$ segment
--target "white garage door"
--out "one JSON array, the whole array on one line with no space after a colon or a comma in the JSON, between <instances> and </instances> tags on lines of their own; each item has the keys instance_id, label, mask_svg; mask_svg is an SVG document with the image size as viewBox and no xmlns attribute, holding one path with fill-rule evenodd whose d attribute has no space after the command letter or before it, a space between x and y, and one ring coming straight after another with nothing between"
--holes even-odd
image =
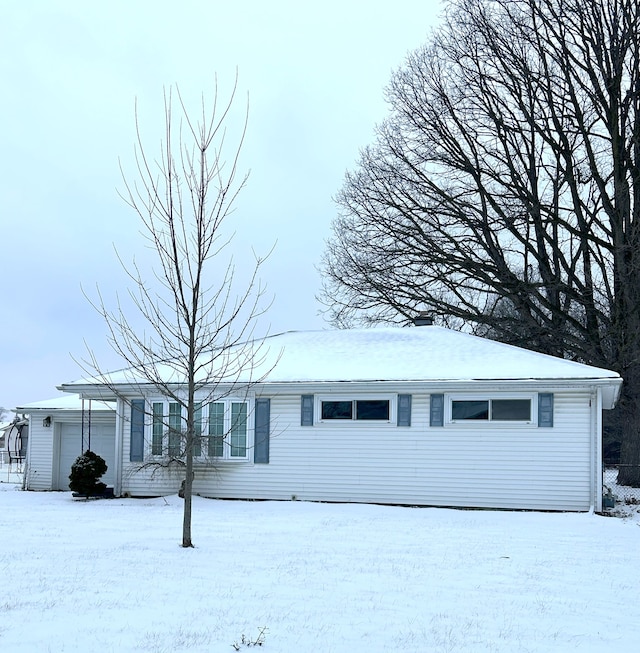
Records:
<instances>
[{"instance_id":1,"label":"white garage door","mask_svg":"<svg viewBox=\"0 0 640 653\"><path fill-rule=\"evenodd\" d=\"M78 456L82 454L82 438L81 425L77 424L63 423L61 427L58 490L68 490L69 475L73 464ZM107 464L108 468L101 481L112 487L114 482L115 450L115 425L101 424L92 424L91 429L91 450L102 457Z\"/></svg>"}]
</instances>

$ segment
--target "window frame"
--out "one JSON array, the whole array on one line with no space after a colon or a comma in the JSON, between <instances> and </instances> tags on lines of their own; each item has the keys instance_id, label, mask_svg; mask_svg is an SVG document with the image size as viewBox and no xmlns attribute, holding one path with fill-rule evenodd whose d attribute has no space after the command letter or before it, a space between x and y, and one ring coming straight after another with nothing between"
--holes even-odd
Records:
<instances>
[{"instance_id":1,"label":"window frame","mask_svg":"<svg viewBox=\"0 0 640 653\"><path fill-rule=\"evenodd\" d=\"M314 423L326 425L343 425L347 424L351 425L355 424L364 425L394 425L397 419L397 394L384 393L378 394L355 394L325 394L315 395L314 400ZM388 401L389 413L387 419L357 419L357 401ZM349 418L339 419L323 418L323 402L351 402L352 406L352 416Z\"/></svg>"},{"instance_id":2,"label":"window frame","mask_svg":"<svg viewBox=\"0 0 640 653\"><path fill-rule=\"evenodd\" d=\"M508 428L513 426L528 427L533 427L537 426L538 415L537 404L537 394L529 392L516 393L511 392L506 394L498 393L455 393L445 395L445 424L453 425L457 427ZM492 403L494 401L513 400L529 400L530 416L528 420L512 419L492 419ZM453 419L453 405L454 401L488 401L488 417L484 419Z\"/></svg>"},{"instance_id":3,"label":"window frame","mask_svg":"<svg viewBox=\"0 0 640 653\"><path fill-rule=\"evenodd\" d=\"M196 401L196 415L199 415L199 423L195 424L196 433L200 433L201 439L194 452L194 462L214 461L218 463L235 462L249 462L253 444L253 431L254 427L253 418L252 399L245 397L226 397L209 401ZM149 458L156 459L165 458L169 455L170 441L170 417L175 417L175 401L165 398L150 398L148 402L148 413L150 417L147 421L145 438L147 442L146 450ZM223 436L209 435L210 419L210 404L223 404L222 420L223 428ZM244 406L244 410L239 409L244 415L244 433L234 433L233 422L234 406ZM209 455L210 438L222 438L222 455ZM162 404L162 451L158 454L158 423L156 418L159 414L156 408L157 404ZM240 450L244 449L242 455L235 455L238 451L237 437L244 438L244 442L240 446ZM186 408L182 405L181 414L181 420L183 424L186 416ZM170 413L172 406L174 411Z\"/></svg>"}]
</instances>

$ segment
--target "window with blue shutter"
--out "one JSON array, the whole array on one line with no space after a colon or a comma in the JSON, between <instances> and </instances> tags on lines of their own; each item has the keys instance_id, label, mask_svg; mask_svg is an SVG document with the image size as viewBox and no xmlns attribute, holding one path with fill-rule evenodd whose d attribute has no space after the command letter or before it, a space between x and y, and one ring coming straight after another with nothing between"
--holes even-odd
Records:
<instances>
[{"instance_id":1,"label":"window with blue shutter","mask_svg":"<svg viewBox=\"0 0 640 653\"><path fill-rule=\"evenodd\" d=\"M490 397L480 398L473 398L451 397L451 421L459 423L467 421L486 422L531 422L532 416L531 406L532 398L494 398Z\"/></svg>"},{"instance_id":2,"label":"window with blue shutter","mask_svg":"<svg viewBox=\"0 0 640 653\"><path fill-rule=\"evenodd\" d=\"M553 427L554 399L553 393L538 393L538 427Z\"/></svg>"},{"instance_id":3,"label":"window with blue shutter","mask_svg":"<svg viewBox=\"0 0 640 653\"><path fill-rule=\"evenodd\" d=\"M444 394L430 394L430 427L440 427L444 426Z\"/></svg>"},{"instance_id":4,"label":"window with blue shutter","mask_svg":"<svg viewBox=\"0 0 640 653\"><path fill-rule=\"evenodd\" d=\"M536 425L535 412L536 403L534 394L516 393L490 395L482 393L446 395L446 411L447 423L463 425L464 424L486 425L502 423L510 423L514 425ZM432 395L432 425L443 426L442 415L444 403L441 399L443 395ZM543 417L541 425L551 425Z\"/></svg>"},{"instance_id":5,"label":"window with blue shutter","mask_svg":"<svg viewBox=\"0 0 640 653\"><path fill-rule=\"evenodd\" d=\"M411 426L411 413L412 395L406 394L402 394L397 396L397 426L404 426L406 427Z\"/></svg>"},{"instance_id":6,"label":"window with blue shutter","mask_svg":"<svg viewBox=\"0 0 640 653\"><path fill-rule=\"evenodd\" d=\"M255 426L254 449L254 463L269 463L269 448L270 426L270 398L257 398L255 405Z\"/></svg>"},{"instance_id":7,"label":"window with blue shutter","mask_svg":"<svg viewBox=\"0 0 640 653\"><path fill-rule=\"evenodd\" d=\"M145 404L144 400L131 400L130 444L130 462L142 462L144 458L144 428Z\"/></svg>"},{"instance_id":8,"label":"window with blue shutter","mask_svg":"<svg viewBox=\"0 0 640 653\"><path fill-rule=\"evenodd\" d=\"M301 395L301 426L313 426L314 401L314 395Z\"/></svg>"},{"instance_id":9,"label":"window with blue shutter","mask_svg":"<svg viewBox=\"0 0 640 653\"><path fill-rule=\"evenodd\" d=\"M194 439L193 453L196 460L211 458L244 461L248 460L250 455L249 438L249 404L245 399L236 400L229 397L224 399L208 403L197 402L194 407ZM186 408L178 402L170 402L166 400L152 400L150 408L150 418L151 454L155 456L183 457L185 453L183 432L186 421Z\"/></svg>"}]
</instances>

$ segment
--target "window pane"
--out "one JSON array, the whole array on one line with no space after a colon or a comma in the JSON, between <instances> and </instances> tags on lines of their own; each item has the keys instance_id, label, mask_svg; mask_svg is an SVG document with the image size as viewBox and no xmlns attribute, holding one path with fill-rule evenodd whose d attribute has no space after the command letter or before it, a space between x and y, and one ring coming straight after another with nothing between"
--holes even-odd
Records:
<instances>
[{"instance_id":1,"label":"window pane","mask_svg":"<svg viewBox=\"0 0 640 653\"><path fill-rule=\"evenodd\" d=\"M180 457L180 448L182 428L181 409L181 405L178 403L169 403L169 435L168 452L169 456Z\"/></svg>"},{"instance_id":2,"label":"window pane","mask_svg":"<svg viewBox=\"0 0 640 653\"><path fill-rule=\"evenodd\" d=\"M247 407L246 403L232 403L231 408L230 451L231 457L246 457L247 433Z\"/></svg>"},{"instance_id":3,"label":"window pane","mask_svg":"<svg viewBox=\"0 0 640 653\"><path fill-rule=\"evenodd\" d=\"M452 403L452 420L489 420L489 404L488 400L473 400L469 401L459 400L454 400Z\"/></svg>"},{"instance_id":4,"label":"window pane","mask_svg":"<svg viewBox=\"0 0 640 653\"><path fill-rule=\"evenodd\" d=\"M154 402L152 408L152 455L162 455L163 433L164 429L163 416L163 403L157 402L159 403Z\"/></svg>"},{"instance_id":5,"label":"window pane","mask_svg":"<svg viewBox=\"0 0 640 653\"><path fill-rule=\"evenodd\" d=\"M194 409L195 407L194 416L194 434L193 455L196 457L202 456L201 455L202 446L201 448L202 425L202 403L196 403Z\"/></svg>"},{"instance_id":6,"label":"window pane","mask_svg":"<svg viewBox=\"0 0 640 653\"><path fill-rule=\"evenodd\" d=\"M322 420L352 419L353 404L352 401L322 401Z\"/></svg>"},{"instance_id":7,"label":"window pane","mask_svg":"<svg viewBox=\"0 0 640 653\"><path fill-rule=\"evenodd\" d=\"M222 457L224 452L223 450L224 430L224 404L223 402L209 404L208 435L208 455L211 457Z\"/></svg>"},{"instance_id":8,"label":"window pane","mask_svg":"<svg viewBox=\"0 0 640 653\"><path fill-rule=\"evenodd\" d=\"M528 399L493 399L491 403L491 420L529 421L531 417L531 401Z\"/></svg>"},{"instance_id":9,"label":"window pane","mask_svg":"<svg viewBox=\"0 0 640 653\"><path fill-rule=\"evenodd\" d=\"M358 400L356 403L356 420L389 420L389 400Z\"/></svg>"}]
</instances>

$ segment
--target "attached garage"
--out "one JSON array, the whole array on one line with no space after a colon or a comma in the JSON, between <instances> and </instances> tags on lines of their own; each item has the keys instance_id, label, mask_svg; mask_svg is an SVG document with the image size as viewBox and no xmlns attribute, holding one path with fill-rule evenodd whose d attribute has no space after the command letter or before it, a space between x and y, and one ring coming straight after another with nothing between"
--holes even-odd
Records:
<instances>
[{"instance_id":1,"label":"attached garage","mask_svg":"<svg viewBox=\"0 0 640 653\"><path fill-rule=\"evenodd\" d=\"M105 460L109 469L101 480L109 486L114 486L116 468L115 437L116 425L115 408L113 403L97 401L84 402L77 395L60 397L19 407L15 411L28 417L30 430L25 469L25 488L31 490L48 490L69 491L68 482L72 464L87 448L90 422L90 441L91 449ZM83 414L85 423L84 442L83 446Z\"/></svg>"}]
</instances>

